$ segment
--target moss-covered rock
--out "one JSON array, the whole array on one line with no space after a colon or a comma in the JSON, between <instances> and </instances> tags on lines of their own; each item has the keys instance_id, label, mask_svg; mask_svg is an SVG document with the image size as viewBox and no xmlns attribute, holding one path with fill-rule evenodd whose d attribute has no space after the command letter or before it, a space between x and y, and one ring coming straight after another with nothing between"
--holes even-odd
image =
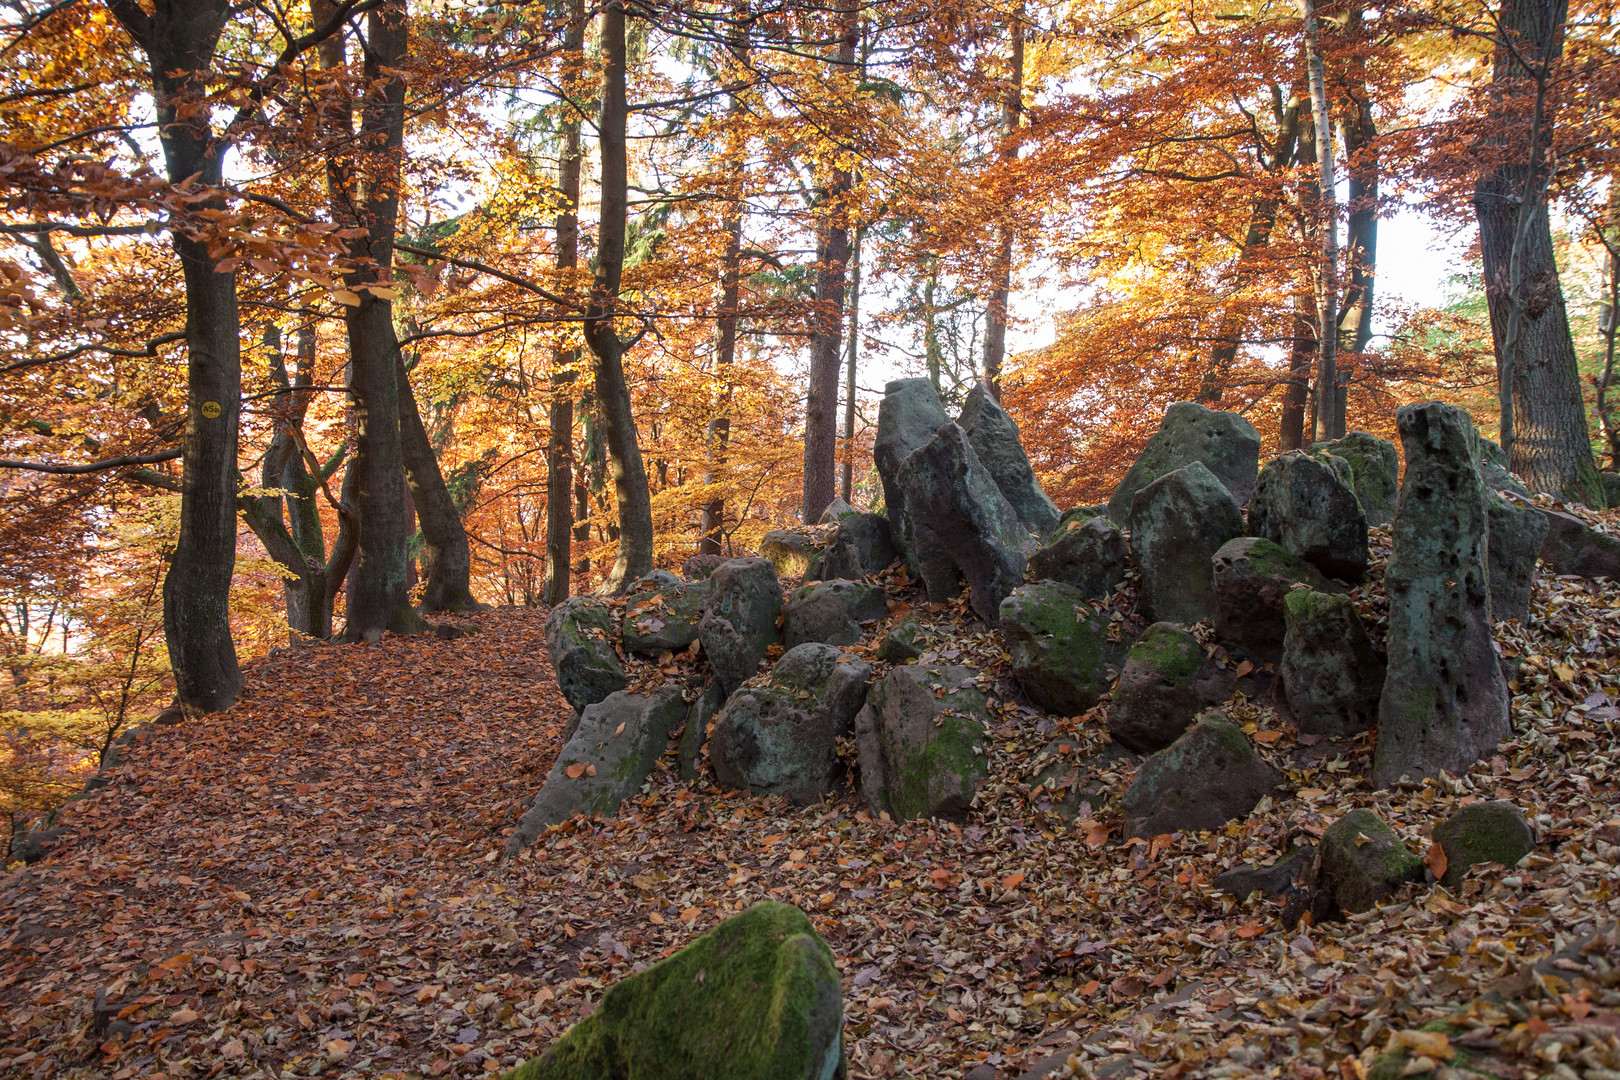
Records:
<instances>
[{"instance_id":1,"label":"moss-covered rock","mask_svg":"<svg viewBox=\"0 0 1620 1080\"><path fill-rule=\"evenodd\" d=\"M1126 578L1127 546L1121 532L1105 516L1094 516L1057 532L1049 543L1030 557L1030 574L1037 580L1049 580L1074 586L1090 599L1108 597Z\"/></svg>"},{"instance_id":2,"label":"moss-covered rock","mask_svg":"<svg viewBox=\"0 0 1620 1080\"><path fill-rule=\"evenodd\" d=\"M988 716L986 697L975 687L973 673L962 666L909 665L895 668L873 686L855 722L862 795L874 812L886 812L899 821L920 817L965 818L989 770L985 747Z\"/></svg>"},{"instance_id":3,"label":"moss-covered rock","mask_svg":"<svg viewBox=\"0 0 1620 1080\"><path fill-rule=\"evenodd\" d=\"M577 596L568 598L551 610L546 620L545 633L549 654L559 686L566 700L577 711L605 699L629 683L611 640L613 632L611 610L601 601L591 597Z\"/></svg>"},{"instance_id":4,"label":"moss-covered rock","mask_svg":"<svg viewBox=\"0 0 1620 1080\"><path fill-rule=\"evenodd\" d=\"M754 675L769 646L780 640L779 618L782 611L782 592L774 567L765 558L730 559L716 568L710 578L703 619L699 623L699 640L724 694L730 694L743 682Z\"/></svg>"},{"instance_id":5,"label":"moss-covered rock","mask_svg":"<svg viewBox=\"0 0 1620 1080\"><path fill-rule=\"evenodd\" d=\"M1399 474L1399 459L1397 449L1392 442L1362 431L1351 431L1343 439L1313 444L1313 450L1325 452L1340 459L1348 468L1347 482L1358 499L1369 526L1385 525L1392 521L1398 488Z\"/></svg>"},{"instance_id":6,"label":"moss-covered rock","mask_svg":"<svg viewBox=\"0 0 1620 1080\"><path fill-rule=\"evenodd\" d=\"M837 1080L844 1076L841 989L832 954L801 911L790 905L766 901L722 923L680 951L615 985L603 996L599 1008L540 1055L506 1074L505 1080Z\"/></svg>"},{"instance_id":7,"label":"moss-covered rock","mask_svg":"<svg viewBox=\"0 0 1620 1080\"><path fill-rule=\"evenodd\" d=\"M1357 497L1350 487L1351 469L1343 460L1328 454L1293 451L1277 456L1261 470L1249 509L1247 534L1270 539L1331 577L1354 582L1364 577L1368 561L1368 522Z\"/></svg>"},{"instance_id":8,"label":"moss-covered rock","mask_svg":"<svg viewBox=\"0 0 1620 1080\"><path fill-rule=\"evenodd\" d=\"M875 513L852 511L837 518L836 527L824 544L812 554L804 573L804 581L839 579L859 580L870 574L877 574L891 565L899 553L888 518Z\"/></svg>"},{"instance_id":9,"label":"moss-covered rock","mask_svg":"<svg viewBox=\"0 0 1620 1080\"><path fill-rule=\"evenodd\" d=\"M1320 571L1269 539L1245 536L1226 542L1212 559L1217 607L1215 621L1218 638L1262 658L1275 660L1280 657L1285 629L1284 599L1299 583L1321 592L1339 591Z\"/></svg>"},{"instance_id":10,"label":"moss-covered rock","mask_svg":"<svg viewBox=\"0 0 1620 1080\"><path fill-rule=\"evenodd\" d=\"M883 618L887 612L887 596L882 589L865 583L841 579L808 584L794 591L783 606L783 646L790 650L803 643L814 642L836 645L850 645L860 641L864 633L862 623Z\"/></svg>"},{"instance_id":11,"label":"moss-covered rock","mask_svg":"<svg viewBox=\"0 0 1620 1080\"><path fill-rule=\"evenodd\" d=\"M1167 621L1188 625L1217 614L1212 558L1226 542L1243 534L1244 524L1239 504L1203 462L1195 461L1156 480L1137 493L1129 513L1130 546L1142 579L1137 608L1149 621Z\"/></svg>"},{"instance_id":12,"label":"moss-covered rock","mask_svg":"<svg viewBox=\"0 0 1620 1080\"><path fill-rule=\"evenodd\" d=\"M1044 538L1044 543L1050 544L1070 528L1072 523L1076 525L1083 523L1091 518L1099 516L1109 517L1108 504L1087 504L1072 508L1062 513L1056 527Z\"/></svg>"},{"instance_id":13,"label":"moss-covered rock","mask_svg":"<svg viewBox=\"0 0 1620 1080\"><path fill-rule=\"evenodd\" d=\"M1375 721L1385 673L1385 661L1377 654L1351 599L1343 595L1300 589L1288 593L1284 603L1286 632L1279 674L1299 732L1337 737L1355 734L1369 729Z\"/></svg>"},{"instance_id":14,"label":"moss-covered rock","mask_svg":"<svg viewBox=\"0 0 1620 1080\"><path fill-rule=\"evenodd\" d=\"M1372 810L1357 808L1329 827L1323 834L1320 848L1317 887L1328 892L1339 911L1350 914L1367 911L1386 899L1404 883L1423 879L1422 859L1409 851L1397 833Z\"/></svg>"},{"instance_id":15,"label":"moss-covered rock","mask_svg":"<svg viewBox=\"0 0 1620 1080\"><path fill-rule=\"evenodd\" d=\"M628 599L621 626L621 641L627 650L648 655L687 648L698 636L698 625L703 615L708 589L708 582L684 582L677 579L674 583L665 585L645 594L634 594Z\"/></svg>"},{"instance_id":16,"label":"moss-covered rock","mask_svg":"<svg viewBox=\"0 0 1620 1080\"><path fill-rule=\"evenodd\" d=\"M1001 604L1001 631L1009 652L1013 673L1032 701L1049 711L1064 715L1077 715L1092 707L1109 687L1122 660L1126 645L1109 639L1110 621L1090 610L1084 594L1075 587L1052 582L1040 582L1016 588Z\"/></svg>"},{"instance_id":17,"label":"moss-covered rock","mask_svg":"<svg viewBox=\"0 0 1620 1080\"><path fill-rule=\"evenodd\" d=\"M1447 861L1446 873L1440 879L1448 888L1460 884L1470 867L1479 863L1494 862L1511 868L1534 849L1534 835L1522 810L1511 802L1503 801L1476 802L1461 808L1433 829L1433 840L1441 846Z\"/></svg>"},{"instance_id":18,"label":"moss-covered rock","mask_svg":"<svg viewBox=\"0 0 1620 1080\"><path fill-rule=\"evenodd\" d=\"M914 619L905 619L890 629L879 642L876 655L879 659L892 664L900 664L919 658L934 640L934 634L927 626Z\"/></svg>"},{"instance_id":19,"label":"moss-covered rock","mask_svg":"<svg viewBox=\"0 0 1620 1080\"><path fill-rule=\"evenodd\" d=\"M1127 837L1148 837L1178 831L1211 830L1248 813L1283 779L1280 773L1257 755L1243 732L1222 713L1212 712L1201 715L1179 740L1145 761L1122 799Z\"/></svg>"},{"instance_id":20,"label":"moss-covered rock","mask_svg":"<svg viewBox=\"0 0 1620 1080\"><path fill-rule=\"evenodd\" d=\"M1107 727L1116 741L1134 751L1146 753L1165 748L1181 736L1202 708L1222 703L1230 697L1235 679L1208 659L1203 648L1191 634L1171 623L1150 624L1127 654L1108 712Z\"/></svg>"},{"instance_id":21,"label":"moss-covered rock","mask_svg":"<svg viewBox=\"0 0 1620 1080\"><path fill-rule=\"evenodd\" d=\"M760 555L771 562L778 577L785 579L797 579L803 576L817 548L816 539L808 530L772 530L765 533L760 542Z\"/></svg>"},{"instance_id":22,"label":"moss-covered rock","mask_svg":"<svg viewBox=\"0 0 1620 1080\"><path fill-rule=\"evenodd\" d=\"M1247 503L1255 485L1261 443L1257 430L1238 413L1211 410L1194 402L1176 402L1169 407L1159 427L1109 500L1108 515L1117 523L1125 523L1138 493L1161 477L1196 462L1202 463L1240 506Z\"/></svg>"}]
</instances>

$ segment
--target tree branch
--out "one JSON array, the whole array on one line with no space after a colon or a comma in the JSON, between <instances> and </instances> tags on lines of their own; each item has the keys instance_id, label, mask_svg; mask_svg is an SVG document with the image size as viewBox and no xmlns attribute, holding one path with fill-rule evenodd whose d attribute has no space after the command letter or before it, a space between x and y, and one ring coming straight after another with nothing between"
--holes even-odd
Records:
<instances>
[{"instance_id":1,"label":"tree branch","mask_svg":"<svg viewBox=\"0 0 1620 1080\"><path fill-rule=\"evenodd\" d=\"M0 460L0 469L24 470L57 475L82 475L135 465L151 464L178 459L182 454L182 448L177 447L164 451L142 455L128 455L82 465L63 465L50 463L9 460Z\"/></svg>"}]
</instances>

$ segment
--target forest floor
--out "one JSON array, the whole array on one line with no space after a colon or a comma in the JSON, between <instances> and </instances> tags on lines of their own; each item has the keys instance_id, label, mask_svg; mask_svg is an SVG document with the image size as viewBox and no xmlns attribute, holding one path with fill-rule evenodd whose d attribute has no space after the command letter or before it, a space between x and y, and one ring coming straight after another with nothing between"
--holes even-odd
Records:
<instances>
[{"instance_id":1,"label":"forest floor","mask_svg":"<svg viewBox=\"0 0 1620 1080\"><path fill-rule=\"evenodd\" d=\"M850 796L807 809L679 782L662 765L621 820L565 825L513 860L500 857L507 834L560 748L567 714L545 657L542 611L504 609L472 617L481 632L445 642L430 636L283 652L251 668L244 699L227 713L145 734L102 791L65 809L70 835L45 862L0 875L0 1076L112 1078L246 1076L467 1077L496 1073L536 1053L594 1007L605 987L767 896L800 905L832 947L843 976L852 1077L956 1077L983 1064L1010 1078L1039 1058L1076 1049L1072 1073L1356 1078L1393 1039L1436 1054L1406 1067L1446 1074L1445 1054L1410 1031L1467 1010L1452 1036L1497 1075L1613 1078L1617 994L1582 982L1569 959L1536 974L1528 965L1609 928L1620 909L1620 589L1549 578L1538 583L1532 626L1504 628L1504 650L1521 658L1512 741L1465 777L1387 793L1365 784L1371 742L1303 740L1264 702L1232 709L1288 781L1250 817L1218 832L1143 842L1120 836L1117 803L1132 766L1098 756L1091 775L1103 793L1067 824L1026 783L1054 738L1082 758L1100 754L1107 739L1094 714L1057 721L1009 700L998 706L990 781L968 825L873 820ZM1236 900L1209 887L1224 867L1273 861L1354 807L1373 807L1422 852L1431 826L1462 801L1477 798L1513 799L1536 823L1538 850L1517 868L1480 867L1455 891L1418 883L1367 916L1284 929L1278 901ZM981 630L947 642L936 658L982 668L985 679L1007 686L997 636ZM1520 1001L1501 1008L1479 998L1503 985ZM1362 591L1363 609L1377 619L1376 591ZM917 607L945 623L962 612ZM642 667L643 681L683 673Z\"/></svg>"}]
</instances>

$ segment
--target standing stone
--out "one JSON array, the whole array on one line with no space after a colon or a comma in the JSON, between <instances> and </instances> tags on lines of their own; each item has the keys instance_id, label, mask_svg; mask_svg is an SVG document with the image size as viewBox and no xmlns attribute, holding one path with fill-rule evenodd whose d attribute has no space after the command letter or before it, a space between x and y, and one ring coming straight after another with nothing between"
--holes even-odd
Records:
<instances>
[{"instance_id":1,"label":"standing stone","mask_svg":"<svg viewBox=\"0 0 1620 1080\"><path fill-rule=\"evenodd\" d=\"M728 700L715 720L708 751L717 778L725 786L759 795L783 795L801 806L818 802L828 794L837 775L836 740L852 733L853 718L864 702L871 666L829 645L811 643L790 649L776 664L766 685L742 688Z\"/></svg>"},{"instance_id":2,"label":"standing stone","mask_svg":"<svg viewBox=\"0 0 1620 1080\"><path fill-rule=\"evenodd\" d=\"M770 561L778 577L786 579L800 578L804 575L811 560L817 552L816 541L807 530L797 529L767 531L760 540L760 556Z\"/></svg>"},{"instance_id":3,"label":"standing stone","mask_svg":"<svg viewBox=\"0 0 1620 1080\"><path fill-rule=\"evenodd\" d=\"M1057 526L1060 515L1057 508L1040 486L1021 443L1017 424L992 396L984 384L980 382L968 395L958 422L967 434L970 443L1002 493L1014 509L1026 530L1040 537L1046 536Z\"/></svg>"},{"instance_id":4,"label":"standing stone","mask_svg":"<svg viewBox=\"0 0 1620 1080\"><path fill-rule=\"evenodd\" d=\"M551 610L546 620L545 635L550 657L559 686L566 700L577 711L606 698L627 685L628 681L612 643L611 612L605 603L592 597L577 596L568 598Z\"/></svg>"},{"instance_id":5,"label":"standing stone","mask_svg":"<svg viewBox=\"0 0 1620 1080\"><path fill-rule=\"evenodd\" d=\"M904 495L898 482L899 464L914 451L932 439L940 427L950 421L932 383L928 378L911 378L888 382L880 408L874 447L874 458L884 493L886 516L893 525L902 521L905 508Z\"/></svg>"},{"instance_id":6,"label":"standing stone","mask_svg":"<svg viewBox=\"0 0 1620 1080\"><path fill-rule=\"evenodd\" d=\"M1127 838L1138 837L1145 839L1172 832L1214 830L1228 821L1248 814L1282 779L1282 774L1258 756L1242 731L1221 712L1204 713L1173 745L1145 760L1122 800Z\"/></svg>"},{"instance_id":7,"label":"standing stone","mask_svg":"<svg viewBox=\"0 0 1620 1080\"><path fill-rule=\"evenodd\" d=\"M1170 623L1155 623L1146 628L1136 643L1131 646L1108 709L1106 724L1115 741L1135 752L1148 753L1165 748L1182 735L1202 709L1225 702L1231 696L1236 678L1214 665L1192 634Z\"/></svg>"},{"instance_id":8,"label":"standing stone","mask_svg":"<svg viewBox=\"0 0 1620 1080\"><path fill-rule=\"evenodd\" d=\"M1062 715L1079 715L1097 704L1100 695L1108 690L1125 652L1125 644L1109 640L1110 620L1091 611L1084 594L1074 587L1052 582L1038 582L1015 589L1003 602L1000 613L1001 628L1014 675L1030 700L1048 711Z\"/></svg>"},{"instance_id":9,"label":"standing stone","mask_svg":"<svg viewBox=\"0 0 1620 1080\"><path fill-rule=\"evenodd\" d=\"M628 598L621 631L621 641L628 651L650 655L665 651L676 651L687 648L698 636L698 626L704 613L708 590L707 582L685 582L677 579L675 583L666 585L650 593L637 593Z\"/></svg>"},{"instance_id":10,"label":"standing stone","mask_svg":"<svg viewBox=\"0 0 1620 1080\"><path fill-rule=\"evenodd\" d=\"M1488 490L1495 492L1509 492L1524 498L1531 498L1531 493L1509 470L1508 456L1496 442L1482 437L1479 441L1480 447L1480 472L1482 480Z\"/></svg>"},{"instance_id":11,"label":"standing stone","mask_svg":"<svg viewBox=\"0 0 1620 1080\"><path fill-rule=\"evenodd\" d=\"M1342 460L1330 457L1320 458L1302 451L1290 451L1272 460L1260 473L1249 508L1248 534L1269 539L1333 577L1353 582L1365 575L1368 558L1368 524L1358 499L1346 482L1352 470Z\"/></svg>"},{"instance_id":12,"label":"standing stone","mask_svg":"<svg viewBox=\"0 0 1620 1080\"><path fill-rule=\"evenodd\" d=\"M707 738L707 727L725 701L718 682L711 682L697 700L691 703L686 715L686 721L677 750L678 775L683 782L692 783L698 779L701 754Z\"/></svg>"},{"instance_id":13,"label":"standing stone","mask_svg":"<svg viewBox=\"0 0 1620 1080\"><path fill-rule=\"evenodd\" d=\"M1544 563L1555 573L1589 578L1604 577L1620 582L1620 540L1596 530L1574 515L1540 507L1536 509L1545 519L1549 527L1540 554Z\"/></svg>"},{"instance_id":14,"label":"standing stone","mask_svg":"<svg viewBox=\"0 0 1620 1080\"><path fill-rule=\"evenodd\" d=\"M924 624L915 619L905 619L886 633L879 643L876 654L878 659L893 664L901 664L920 658L935 638L933 631Z\"/></svg>"},{"instance_id":15,"label":"standing stone","mask_svg":"<svg viewBox=\"0 0 1620 1080\"><path fill-rule=\"evenodd\" d=\"M836 497L828 505L823 512L818 523L823 525L835 523L849 516L860 513L841 497Z\"/></svg>"},{"instance_id":16,"label":"standing stone","mask_svg":"<svg viewBox=\"0 0 1620 1080\"><path fill-rule=\"evenodd\" d=\"M1475 802L1459 809L1432 830L1433 841L1441 846L1447 860L1446 871L1440 881L1448 887L1456 888L1473 865L1492 861L1510 869L1534 849L1534 835L1522 810L1511 802L1503 801Z\"/></svg>"},{"instance_id":17,"label":"standing stone","mask_svg":"<svg viewBox=\"0 0 1620 1080\"><path fill-rule=\"evenodd\" d=\"M1217 614L1212 558L1224 544L1244 532L1242 513L1230 492L1201 461L1197 461L1164 475L1141 489L1133 501L1129 515L1130 543L1142 580L1137 607L1148 620L1190 624Z\"/></svg>"},{"instance_id":18,"label":"standing stone","mask_svg":"<svg viewBox=\"0 0 1620 1080\"><path fill-rule=\"evenodd\" d=\"M1057 532L1053 540L1029 558L1030 570L1036 580L1050 580L1075 586L1087 597L1099 599L1110 596L1126 577L1127 547L1123 536L1107 517L1094 516L1072 527Z\"/></svg>"},{"instance_id":19,"label":"standing stone","mask_svg":"<svg viewBox=\"0 0 1620 1080\"><path fill-rule=\"evenodd\" d=\"M1352 601L1346 596L1301 589L1290 592L1285 599L1286 633L1279 672L1290 707L1295 715L1297 728L1301 733L1339 737L1367 731L1377 719L1378 702L1385 675L1385 662L1378 656Z\"/></svg>"},{"instance_id":20,"label":"standing stone","mask_svg":"<svg viewBox=\"0 0 1620 1080\"><path fill-rule=\"evenodd\" d=\"M811 581L841 578L856 580L881 572L891 565L899 553L895 543L889 520L879 514L851 511L838 519L832 535L825 545L813 554L804 572L804 580Z\"/></svg>"},{"instance_id":21,"label":"standing stone","mask_svg":"<svg viewBox=\"0 0 1620 1080\"><path fill-rule=\"evenodd\" d=\"M1070 523L1081 524L1094 517L1101 516L1105 518L1109 516L1108 506L1104 504L1088 504L1069 509L1061 514L1057 527L1046 537L1046 543L1050 544L1070 527Z\"/></svg>"},{"instance_id":22,"label":"standing stone","mask_svg":"<svg viewBox=\"0 0 1620 1080\"><path fill-rule=\"evenodd\" d=\"M834 645L856 644L864 634L861 623L884 618L887 613L887 595L882 588L847 580L831 580L803 586L791 595L784 606L783 645L789 650L808 642L819 642Z\"/></svg>"},{"instance_id":23,"label":"standing stone","mask_svg":"<svg viewBox=\"0 0 1620 1080\"><path fill-rule=\"evenodd\" d=\"M776 574L770 562L761 558L731 559L716 568L710 578L704 616L699 625L699 640L724 693L729 696L742 682L754 675L769 646L781 640L778 619L782 611L782 594Z\"/></svg>"},{"instance_id":24,"label":"standing stone","mask_svg":"<svg viewBox=\"0 0 1620 1080\"><path fill-rule=\"evenodd\" d=\"M1396 512L1393 551L1384 570L1390 606L1387 637L1388 671L1379 708L1378 738L1373 777L1377 786L1387 786L1405 775L1418 780L1445 770L1460 776L1510 734L1508 693L1492 637L1488 565L1488 508L1477 465L1477 435L1467 414L1454 406L1432 402L1402 406L1396 415L1405 453L1406 470Z\"/></svg>"},{"instance_id":25,"label":"standing stone","mask_svg":"<svg viewBox=\"0 0 1620 1080\"><path fill-rule=\"evenodd\" d=\"M1387 524L1392 521L1399 483L1399 458L1397 449L1392 442L1362 431L1351 431L1343 439L1314 443L1313 450L1324 451L1346 463L1349 471L1348 483L1359 501L1369 528Z\"/></svg>"},{"instance_id":26,"label":"standing stone","mask_svg":"<svg viewBox=\"0 0 1620 1080\"><path fill-rule=\"evenodd\" d=\"M1319 850L1316 887L1330 895L1338 909L1347 914L1356 914L1370 910L1380 902L1387 899L1404 883L1423 879L1423 861L1407 849L1398 834L1372 810L1356 808L1324 832ZM1412 459L1408 455L1408 471Z\"/></svg>"},{"instance_id":27,"label":"standing stone","mask_svg":"<svg viewBox=\"0 0 1620 1080\"><path fill-rule=\"evenodd\" d=\"M1158 478L1195 462L1202 462L1241 507L1248 502L1256 481L1260 448L1260 435L1248 420L1235 413L1211 410L1193 402L1180 402L1171 405L1157 429L1108 502L1108 514L1117 524L1126 522L1137 494Z\"/></svg>"},{"instance_id":28,"label":"standing stone","mask_svg":"<svg viewBox=\"0 0 1620 1080\"><path fill-rule=\"evenodd\" d=\"M1218 638L1267 659L1279 659L1285 630L1284 600L1296 584L1303 584L1318 592L1340 591L1321 572L1272 541L1258 537L1239 537L1224 544L1212 559L1217 607L1215 622Z\"/></svg>"},{"instance_id":29,"label":"standing stone","mask_svg":"<svg viewBox=\"0 0 1620 1080\"><path fill-rule=\"evenodd\" d=\"M966 578L974 611L986 622L994 625L1002 599L1022 582L1033 541L977 456L960 427L946 421L930 440L900 463L895 479L905 507L901 520L902 547L917 568L932 602L946 602L959 592L962 579Z\"/></svg>"},{"instance_id":30,"label":"standing stone","mask_svg":"<svg viewBox=\"0 0 1620 1080\"><path fill-rule=\"evenodd\" d=\"M689 581L706 580L718 566L727 561L726 557L718 554L699 554L688 557L683 563L682 570L683 577Z\"/></svg>"},{"instance_id":31,"label":"standing stone","mask_svg":"<svg viewBox=\"0 0 1620 1080\"><path fill-rule=\"evenodd\" d=\"M989 718L985 696L974 686L974 673L965 667L915 664L894 668L871 688L867 701L855 719L862 796L874 813L885 812L898 821L928 816L962 821L989 772L985 748Z\"/></svg>"},{"instance_id":32,"label":"standing stone","mask_svg":"<svg viewBox=\"0 0 1620 1080\"><path fill-rule=\"evenodd\" d=\"M1537 561L1549 529L1549 522L1537 508L1514 502L1487 488L1486 495L1488 522L1488 563L1492 618L1496 621L1517 620L1524 622L1528 620Z\"/></svg>"}]
</instances>

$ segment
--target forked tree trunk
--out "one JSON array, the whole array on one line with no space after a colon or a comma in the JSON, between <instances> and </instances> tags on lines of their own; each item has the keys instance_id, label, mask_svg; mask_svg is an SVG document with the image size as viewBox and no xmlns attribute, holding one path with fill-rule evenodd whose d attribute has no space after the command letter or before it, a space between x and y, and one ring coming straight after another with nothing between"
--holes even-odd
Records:
<instances>
[{"instance_id":1,"label":"forked tree trunk","mask_svg":"<svg viewBox=\"0 0 1620 1080\"><path fill-rule=\"evenodd\" d=\"M487 608L470 593L470 546L461 515L444 481L439 462L425 428L396 340L394 350L397 362L396 377L398 387L401 448L409 502L414 508L422 532L425 587L418 611L425 613L475 611Z\"/></svg>"}]
</instances>

